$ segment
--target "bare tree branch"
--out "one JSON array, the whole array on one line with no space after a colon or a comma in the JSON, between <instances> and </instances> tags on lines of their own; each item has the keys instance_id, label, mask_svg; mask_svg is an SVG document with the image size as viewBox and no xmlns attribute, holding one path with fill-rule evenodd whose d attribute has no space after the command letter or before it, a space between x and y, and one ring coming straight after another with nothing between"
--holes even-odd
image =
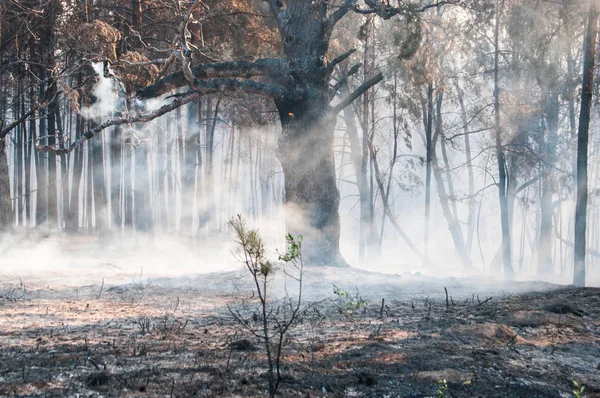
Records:
<instances>
[{"instance_id":1,"label":"bare tree branch","mask_svg":"<svg viewBox=\"0 0 600 398\"><path fill-rule=\"evenodd\" d=\"M358 0L345 0L339 8L330 15L327 21L327 26L326 31L330 34L337 23L351 10L356 7Z\"/></svg>"},{"instance_id":2,"label":"bare tree branch","mask_svg":"<svg viewBox=\"0 0 600 398\"><path fill-rule=\"evenodd\" d=\"M387 2L376 0L366 0L365 2L369 8L362 8L355 6L353 11L362 15L376 14L380 17L386 20L396 15L403 14L415 14L422 13L429 9L440 7L446 5L458 4L461 0L444 0L418 7L414 4L404 4L399 7L392 6Z\"/></svg>"},{"instance_id":3,"label":"bare tree branch","mask_svg":"<svg viewBox=\"0 0 600 398\"><path fill-rule=\"evenodd\" d=\"M383 79L383 75L380 71L378 73L366 81L334 107L331 109L332 114L337 115L341 111L347 106L349 105L357 98L365 92L371 87L379 82Z\"/></svg>"},{"instance_id":4,"label":"bare tree branch","mask_svg":"<svg viewBox=\"0 0 600 398\"><path fill-rule=\"evenodd\" d=\"M197 93L193 93L178 98L154 111L149 113L131 114L125 116L121 118L109 119L83 134L68 146L64 148L58 148L55 146L40 146L36 144L36 150L42 152L48 152L52 151L58 154L66 154L71 152L77 147L87 140L92 138L99 133L109 127L140 122L148 122L169 112L201 96Z\"/></svg>"},{"instance_id":5,"label":"bare tree branch","mask_svg":"<svg viewBox=\"0 0 600 398\"><path fill-rule=\"evenodd\" d=\"M10 131L25 121L39 109L39 105L34 105L29 111L24 114L18 119L14 121L8 125L0 131L0 140L3 140Z\"/></svg>"},{"instance_id":6,"label":"bare tree branch","mask_svg":"<svg viewBox=\"0 0 600 398\"><path fill-rule=\"evenodd\" d=\"M362 65L362 63L358 63L354 65L346 72L344 74L331 88L331 97L329 98L333 98L337 92L338 91L348 82L348 78L353 75L357 73Z\"/></svg>"},{"instance_id":7,"label":"bare tree branch","mask_svg":"<svg viewBox=\"0 0 600 398\"><path fill-rule=\"evenodd\" d=\"M193 74L196 79L223 78L248 78L256 76L269 76L276 78L281 75L283 68L285 64L285 60L280 58L266 58L253 61L228 61L197 65L190 68ZM176 72L165 77L157 82L138 91L137 94L138 98L143 99L155 98L165 93L187 85L188 83L183 72Z\"/></svg>"},{"instance_id":8,"label":"bare tree branch","mask_svg":"<svg viewBox=\"0 0 600 398\"><path fill-rule=\"evenodd\" d=\"M335 67L335 66L349 58L350 56L356 52L355 48L352 49L340 55L333 60L331 62L328 66L328 69L331 73Z\"/></svg>"},{"instance_id":9,"label":"bare tree branch","mask_svg":"<svg viewBox=\"0 0 600 398\"><path fill-rule=\"evenodd\" d=\"M458 4L462 0L444 0L442 1L438 1L435 3L430 4L422 6L422 7L417 9L416 11L420 13L421 13L431 8L435 8L440 7L446 5L454 5Z\"/></svg>"}]
</instances>

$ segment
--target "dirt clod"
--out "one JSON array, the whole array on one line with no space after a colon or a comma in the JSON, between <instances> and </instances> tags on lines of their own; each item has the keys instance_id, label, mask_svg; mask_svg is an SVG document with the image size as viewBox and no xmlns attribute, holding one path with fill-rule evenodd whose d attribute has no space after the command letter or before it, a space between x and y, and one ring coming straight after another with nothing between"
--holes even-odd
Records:
<instances>
[{"instance_id":1,"label":"dirt clod","mask_svg":"<svg viewBox=\"0 0 600 398\"><path fill-rule=\"evenodd\" d=\"M506 325L491 323L487 323L483 324L455 325L447 329L444 333L454 337L462 341L465 340L485 340L491 343L496 343L505 344L512 340L516 337L516 333Z\"/></svg>"},{"instance_id":2,"label":"dirt clod","mask_svg":"<svg viewBox=\"0 0 600 398\"><path fill-rule=\"evenodd\" d=\"M250 340L246 339L240 339L242 340L237 340L230 343L229 346L230 349L238 351L254 351L257 349L256 347Z\"/></svg>"},{"instance_id":3,"label":"dirt clod","mask_svg":"<svg viewBox=\"0 0 600 398\"><path fill-rule=\"evenodd\" d=\"M105 385L110 381L110 375L105 371L100 371L102 372L93 373L88 376L86 382L88 386L93 387L97 387Z\"/></svg>"}]
</instances>

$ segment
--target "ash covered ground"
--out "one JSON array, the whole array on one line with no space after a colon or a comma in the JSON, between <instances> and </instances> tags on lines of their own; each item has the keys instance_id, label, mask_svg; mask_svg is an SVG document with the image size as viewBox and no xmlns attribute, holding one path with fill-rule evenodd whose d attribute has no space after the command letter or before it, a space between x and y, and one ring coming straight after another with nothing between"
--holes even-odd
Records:
<instances>
[{"instance_id":1,"label":"ash covered ground","mask_svg":"<svg viewBox=\"0 0 600 398\"><path fill-rule=\"evenodd\" d=\"M600 288L579 289L539 282L509 282L482 276L438 278L414 272L386 274L362 270L323 267L306 269L300 322L287 334L283 356L283 381L278 395L306 397L571 397L574 380L584 386L587 397L600 396ZM163 250L164 255L104 254L66 248L64 243L52 240L28 255L5 253L0 281L0 395L25 397L104 396L176 397L197 396L267 396L266 359L260 340L243 330L230 312L257 304L253 285L239 264L221 260L230 249L215 249L202 268L192 259ZM275 299L294 292L294 283L280 272L270 284ZM342 299L333 293L334 284L363 303L349 314Z\"/></svg>"}]
</instances>

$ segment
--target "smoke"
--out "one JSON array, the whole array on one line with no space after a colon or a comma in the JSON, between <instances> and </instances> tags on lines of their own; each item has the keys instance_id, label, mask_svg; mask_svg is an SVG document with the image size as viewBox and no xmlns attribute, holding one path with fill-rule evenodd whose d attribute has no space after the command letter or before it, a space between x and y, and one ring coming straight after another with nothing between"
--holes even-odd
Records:
<instances>
[{"instance_id":1,"label":"smoke","mask_svg":"<svg viewBox=\"0 0 600 398\"><path fill-rule=\"evenodd\" d=\"M111 116L123 106L123 98L119 96L119 91L120 83L114 77L113 72L107 64L108 76L105 77L104 64L101 62L91 64L98 80L93 89L92 94L95 99L94 103L90 106L81 108L81 115L85 118L95 120L106 117Z\"/></svg>"},{"instance_id":2,"label":"smoke","mask_svg":"<svg viewBox=\"0 0 600 398\"><path fill-rule=\"evenodd\" d=\"M100 285L103 279L106 286L133 283L147 285L161 278L180 278L216 272L232 271L240 268L240 264L235 260L231 253L234 248L232 241L223 237L213 237L193 242L184 240L169 234L139 235L133 237L127 230L123 235L99 240L93 236L81 236L65 239L49 236L25 237L25 233L16 232L10 237L5 237L0 243L0 250L3 254L0 263L1 274L4 283L34 283L58 287L94 285Z\"/></svg>"}]
</instances>

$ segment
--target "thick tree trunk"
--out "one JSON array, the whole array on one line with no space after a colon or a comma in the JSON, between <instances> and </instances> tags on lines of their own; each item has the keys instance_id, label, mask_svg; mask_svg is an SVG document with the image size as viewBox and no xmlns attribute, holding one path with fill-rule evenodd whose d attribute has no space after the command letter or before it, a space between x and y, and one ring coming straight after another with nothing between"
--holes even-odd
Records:
<instances>
[{"instance_id":1,"label":"thick tree trunk","mask_svg":"<svg viewBox=\"0 0 600 398\"><path fill-rule=\"evenodd\" d=\"M283 169L285 181L285 191L284 206L288 233L295 235L300 234L304 236L303 247L303 256L308 263L314 265L328 265L337 266L346 265L339 251L340 221L338 213L340 198L336 182L333 137L336 118L326 115L328 107L327 91L323 90L320 95L300 101L291 102L281 101L277 102L283 131L278 143L278 157Z\"/></svg>"}]
</instances>

